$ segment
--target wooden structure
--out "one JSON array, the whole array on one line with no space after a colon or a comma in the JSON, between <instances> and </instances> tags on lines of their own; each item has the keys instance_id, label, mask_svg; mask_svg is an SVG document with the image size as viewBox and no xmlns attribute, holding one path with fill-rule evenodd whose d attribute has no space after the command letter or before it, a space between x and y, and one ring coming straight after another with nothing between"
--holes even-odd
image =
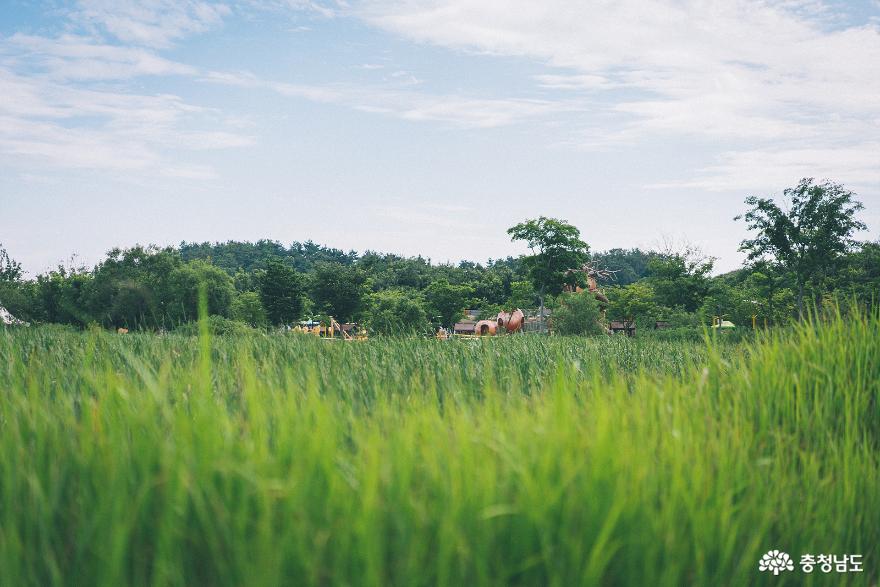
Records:
<instances>
[{"instance_id":1,"label":"wooden structure","mask_svg":"<svg viewBox=\"0 0 880 587\"><path fill-rule=\"evenodd\" d=\"M546 334L550 333L549 324L549 319L550 311L545 309L545 313L543 316L539 315L527 317L524 319L522 331L525 333Z\"/></svg>"},{"instance_id":2,"label":"wooden structure","mask_svg":"<svg viewBox=\"0 0 880 587\"><path fill-rule=\"evenodd\" d=\"M635 336L636 330L635 321L611 321L608 328L612 334L622 333L630 337Z\"/></svg>"},{"instance_id":3,"label":"wooden structure","mask_svg":"<svg viewBox=\"0 0 880 587\"><path fill-rule=\"evenodd\" d=\"M463 335L472 335L475 333L475 329L476 321L466 320L454 324L453 331L454 334Z\"/></svg>"}]
</instances>

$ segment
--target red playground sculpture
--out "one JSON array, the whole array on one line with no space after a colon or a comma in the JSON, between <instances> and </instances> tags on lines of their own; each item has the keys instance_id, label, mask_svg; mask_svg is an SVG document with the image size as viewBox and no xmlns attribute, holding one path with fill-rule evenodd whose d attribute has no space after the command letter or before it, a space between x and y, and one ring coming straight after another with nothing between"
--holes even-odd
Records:
<instances>
[{"instance_id":1,"label":"red playground sculpture","mask_svg":"<svg viewBox=\"0 0 880 587\"><path fill-rule=\"evenodd\" d=\"M492 336L504 332L511 334L521 331L524 319L524 314L522 310L517 308L512 313L500 312L495 319L481 320L475 324L474 334L478 336Z\"/></svg>"}]
</instances>

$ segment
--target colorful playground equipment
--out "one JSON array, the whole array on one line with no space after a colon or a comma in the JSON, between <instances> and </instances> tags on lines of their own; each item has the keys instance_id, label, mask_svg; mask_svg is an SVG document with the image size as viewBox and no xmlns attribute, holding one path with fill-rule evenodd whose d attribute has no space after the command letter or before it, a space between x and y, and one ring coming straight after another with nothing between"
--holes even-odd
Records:
<instances>
[{"instance_id":1,"label":"colorful playground equipment","mask_svg":"<svg viewBox=\"0 0 880 587\"><path fill-rule=\"evenodd\" d=\"M493 319L481 320L474 325L474 336L492 336L504 333L511 334L521 332L524 319L524 314L522 310L518 308L511 313L501 312Z\"/></svg>"},{"instance_id":2,"label":"colorful playground equipment","mask_svg":"<svg viewBox=\"0 0 880 587\"><path fill-rule=\"evenodd\" d=\"M323 339L352 341L357 340L366 340L368 336L365 328L356 323L340 323L331 316L328 324L313 320L303 321L297 326L292 331L317 336Z\"/></svg>"}]
</instances>

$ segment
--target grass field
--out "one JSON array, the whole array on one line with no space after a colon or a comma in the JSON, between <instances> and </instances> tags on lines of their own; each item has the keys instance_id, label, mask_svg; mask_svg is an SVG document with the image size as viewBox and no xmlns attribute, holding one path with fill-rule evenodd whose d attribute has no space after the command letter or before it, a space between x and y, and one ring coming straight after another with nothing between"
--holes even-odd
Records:
<instances>
[{"instance_id":1,"label":"grass field","mask_svg":"<svg viewBox=\"0 0 880 587\"><path fill-rule=\"evenodd\" d=\"M471 341L387 340L347 343L281 335L228 338L82 333L47 327L0 331L0 585L631 585L876 584L880 567L880 318L872 316L798 327L744 343L518 337ZM862 553L864 573L758 573L758 560L770 548L783 549L797 559L801 553Z\"/></svg>"}]
</instances>

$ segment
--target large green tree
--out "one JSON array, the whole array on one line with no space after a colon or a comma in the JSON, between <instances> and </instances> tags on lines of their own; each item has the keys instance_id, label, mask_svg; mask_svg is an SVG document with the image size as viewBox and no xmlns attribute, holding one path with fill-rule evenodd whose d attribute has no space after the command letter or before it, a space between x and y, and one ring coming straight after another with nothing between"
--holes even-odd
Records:
<instances>
[{"instance_id":1,"label":"large green tree","mask_svg":"<svg viewBox=\"0 0 880 587\"><path fill-rule=\"evenodd\" d=\"M844 295L854 297L861 303L871 307L876 307L880 302L880 241L861 243L858 250L848 256L835 277L835 289Z\"/></svg>"},{"instance_id":2,"label":"large green tree","mask_svg":"<svg viewBox=\"0 0 880 587\"><path fill-rule=\"evenodd\" d=\"M271 258L267 261L265 271L261 278L260 295L268 320L275 325L288 324L300 318L303 310L303 295L304 291L303 280L296 270L288 266L280 258Z\"/></svg>"},{"instance_id":3,"label":"large green tree","mask_svg":"<svg viewBox=\"0 0 880 587\"><path fill-rule=\"evenodd\" d=\"M389 289L371 294L369 307L366 314L367 327L373 332L384 335L403 335L427 332L430 328L422 295L417 291L405 289Z\"/></svg>"},{"instance_id":4,"label":"large green tree","mask_svg":"<svg viewBox=\"0 0 880 587\"><path fill-rule=\"evenodd\" d=\"M355 266L348 266L337 263L322 262L317 264L311 279L310 294L317 310L325 314L330 315L342 322L347 322L356 318L360 313L363 307L366 294L366 276L363 270Z\"/></svg>"},{"instance_id":5,"label":"large green tree","mask_svg":"<svg viewBox=\"0 0 880 587\"><path fill-rule=\"evenodd\" d=\"M591 261L598 266L613 270L616 284L623 286L636 282L647 275L649 262L660 254L653 251L643 251L639 248L627 249L616 248L603 252L591 254Z\"/></svg>"},{"instance_id":6,"label":"large green tree","mask_svg":"<svg viewBox=\"0 0 880 587\"><path fill-rule=\"evenodd\" d=\"M525 241L532 254L522 259L538 292L542 309L544 305L544 296L548 294L557 295L561 292L566 282L566 272L570 269L579 267L588 259L589 247L580 237L580 231L574 226L563 220L541 216L536 219L530 219L516 225L507 230L513 241Z\"/></svg>"},{"instance_id":7,"label":"large green tree","mask_svg":"<svg viewBox=\"0 0 880 587\"><path fill-rule=\"evenodd\" d=\"M537 297L533 284L527 280L515 281L511 283L511 293L506 302L506 306L511 309L519 308L524 309L533 308Z\"/></svg>"},{"instance_id":8,"label":"large green tree","mask_svg":"<svg viewBox=\"0 0 880 587\"><path fill-rule=\"evenodd\" d=\"M231 318L237 321L243 322L253 327L264 327L267 322L266 313L258 293L253 291L246 291L237 295L231 304L229 312Z\"/></svg>"},{"instance_id":9,"label":"large green tree","mask_svg":"<svg viewBox=\"0 0 880 587\"><path fill-rule=\"evenodd\" d=\"M91 300L95 294L94 279L93 274L83 270L70 270L60 266L58 269L38 277L36 283L36 295L40 309L38 315L31 314L32 318L38 318L49 322L69 324L84 326L94 321L100 321L103 316L87 311L92 304Z\"/></svg>"},{"instance_id":10,"label":"large green tree","mask_svg":"<svg viewBox=\"0 0 880 587\"><path fill-rule=\"evenodd\" d=\"M174 270L183 264L177 251L171 248L145 247L137 246L127 249L114 249L109 252L107 258L95 268L88 290L83 297L85 308L94 320L109 326L142 327L156 327L164 325L176 325L171 316L179 317L181 313L181 301L174 291L169 278Z\"/></svg>"},{"instance_id":11,"label":"large green tree","mask_svg":"<svg viewBox=\"0 0 880 587\"><path fill-rule=\"evenodd\" d=\"M713 260L702 257L695 249L688 248L681 252L665 254L652 258L648 265L649 276L648 281L654 290L655 300L659 305L669 308L681 308L691 313L700 307L709 290L710 276L713 266Z\"/></svg>"},{"instance_id":12,"label":"large green tree","mask_svg":"<svg viewBox=\"0 0 880 587\"><path fill-rule=\"evenodd\" d=\"M21 265L9 256L5 248L2 247L2 243L0 243L0 282L14 282L19 280L22 275Z\"/></svg>"},{"instance_id":13,"label":"large green tree","mask_svg":"<svg viewBox=\"0 0 880 587\"><path fill-rule=\"evenodd\" d=\"M232 279L227 272L203 260L193 260L174 269L169 276L170 285L169 294L174 301L169 307L172 323L188 322L198 318L198 307L200 291L204 291L206 296L208 315L215 315L228 316L230 305L234 297L235 292Z\"/></svg>"},{"instance_id":14,"label":"large green tree","mask_svg":"<svg viewBox=\"0 0 880 587\"><path fill-rule=\"evenodd\" d=\"M462 318L464 309L472 302L474 294L474 288L468 285L453 285L445 280L438 280L430 284L424 291L427 304L432 317L438 317L442 325L449 326Z\"/></svg>"},{"instance_id":15,"label":"large green tree","mask_svg":"<svg viewBox=\"0 0 880 587\"><path fill-rule=\"evenodd\" d=\"M604 291L609 301L608 310L608 317L613 320L622 320L633 321L638 320L645 324L657 316L657 306L654 301L655 293L650 284L644 281L640 281L623 286L610 287Z\"/></svg>"},{"instance_id":16,"label":"large green tree","mask_svg":"<svg viewBox=\"0 0 880 587\"><path fill-rule=\"evenodd\" d=\"M734 219L745 219L749 230L757 234L752 238L743 240L739 249L748 253L748 260L770 258L794 276L798 315L803 318L805 292L808 287L815 292L819 291L824 280L833 272L841 258L855 246L854 234L867 226L855 217L864 206L854 199L855 194L840 184L826 180L817 184L813 178L804 178L795 187L784 189L782 207L770 198L749 197L744 201L751 209Z\"/></svg>"},{"instance_id":17,"label":"large green tree","mask_svg":"<svg viewBox=\"0 0 880 587\"><path fill-rule=\"evenodd\" d=\"M746 275L741 284L749 293L749 300L758 319L762 325L766 318L768 324L783 324L789 321L794 314L795 302L795 296L791 288L786 286L785 272L774 263L764 260L757 260L742 272Z\"/></svg>"},{"instance_id":18,"label":"large green tree","mask_svg":"<svg viewBox=\"0 0 880 587\"><path fill-rule=\"evenodd\" d=\"M558 305L553 314L551 321L552 328L558 333L564 335L592 335L603 334L605 330L601 320L601 310L598 302L593 295L588 292L565 293L560 296Z\"/></svg>"},{"instance_id":19,"label":"large green tree","mask_svg":"<svg viewBox=\"0 0 880 587\"><path fill-rule=\"evenodd\" d=\"M4 307L18 317L30 320L35 318L34 306L33 283L22 280L22 272L20 263L11 258L0 243L0 306Z\"/></svg>"}]
</instances>

